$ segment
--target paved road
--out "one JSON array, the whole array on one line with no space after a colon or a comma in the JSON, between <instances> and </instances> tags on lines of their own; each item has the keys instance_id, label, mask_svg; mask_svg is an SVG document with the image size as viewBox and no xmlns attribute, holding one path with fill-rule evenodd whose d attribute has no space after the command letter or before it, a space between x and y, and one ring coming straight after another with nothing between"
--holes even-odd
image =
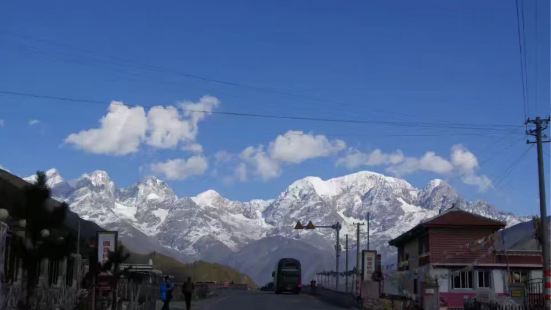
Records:
<instances>
[{"instance_id":1,"label":"paved road","mask_svg":"<svg viewBox=\"0 0 551 310\"><path fill-rule=\"evenodd\" d=\"M291 310L295 309L306 310L342 310L342 308L325 303L316 298L306 294L294 295L277 295L272 292L242 291L227 291L218 296L212 298L195 304L193 310L260 310Z\"/></svg>"}]
</instances>

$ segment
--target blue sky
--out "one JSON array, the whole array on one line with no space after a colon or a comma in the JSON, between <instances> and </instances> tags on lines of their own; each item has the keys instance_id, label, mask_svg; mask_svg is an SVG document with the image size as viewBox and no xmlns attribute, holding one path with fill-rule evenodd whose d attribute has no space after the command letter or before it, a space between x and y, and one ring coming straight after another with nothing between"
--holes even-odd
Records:
<instances>
[{"instance_id":1,"label":"blue sky","mask_svg":"<svg viewBox=\"0 0 551 310\"><path fill-rule=\"evenodd\" d=\"M117 184L124 187L154 173L167 180L180 195L193 195L210 187L233 199L272 198L294 180L310 175L328 178L365 169L402 177L421 188L432 178L442 178L454 185L465 198L489 200L501 209L521 214L536 214L538 207L535 147L528 151L523 132L524 111L515 1L487 1L231 1L167 2L133 1L81 3L57 1L26 3L5 0L0 6L0 91L19 92L26 96L0 93L0 165L22 176L39 169L57 168L68 180L97 169L107 170ZM523 5L527 82L527 115L549 116L549 5L548 1L519 1ZM233 116L223 112L373 121L361 123L347 123ZM83 102L32 97L28 94L90 100Z\"/></svg>"}]
</instances>

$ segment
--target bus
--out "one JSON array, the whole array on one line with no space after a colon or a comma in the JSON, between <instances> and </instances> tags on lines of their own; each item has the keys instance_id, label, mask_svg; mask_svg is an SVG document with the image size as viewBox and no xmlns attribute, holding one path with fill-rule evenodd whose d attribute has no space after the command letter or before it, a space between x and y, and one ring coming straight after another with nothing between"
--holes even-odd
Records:
<instances>
[{"instance_id":1,"label":"bus","mask_svg":"<svg viewBox=\"0 0 551 310\"><path fill-rule=\"evenodd\" d=\"M299 260L292 258L283 258L278 261L272 274L275 294L279 294L283 292L291 292L299 295L301 288L302 284L301 273L301 265Z\"/></svg>"}]
</instances>

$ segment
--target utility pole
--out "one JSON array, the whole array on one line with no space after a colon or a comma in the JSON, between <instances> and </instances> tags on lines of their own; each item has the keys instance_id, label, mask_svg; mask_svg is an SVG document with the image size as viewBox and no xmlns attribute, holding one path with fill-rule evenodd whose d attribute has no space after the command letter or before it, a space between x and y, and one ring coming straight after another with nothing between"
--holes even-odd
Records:
<instances>
[{"instance_id":1,"label":"utility pole","mask_svg":"<svg viewBox=\"0 0 551 310\"><path fill-rule=\"evenodd\" d=\"M361 275L360 270L360 263L361 259L360 254L360 241L361 243L360 234L360 226L365 224L361 223L356 223L356 240L357 244L356 251L357 249L356 258L356 291L359 297L361 295L360 290L360 279Z\"/></svg>"},{"instance_id":2,"label":"utility pole","mask_svg":"<svg viewBox=\"0 0 551 310\"><path fill-rule=\"evenodd\" d=\"M339 268L340 248L340 233L341 225L338 221L334 226L333 224L335 231L336 229L336 240L337 238L336 247L336 275L335 290L338 291L339 289Z\"/></svg>"},{"instance_id":3,"label":"utility pole","mask_svg":"<svg viewBox=\"0 0 551 310\"><path fill-rule=\"evenodd\" d=\"M551 232L549 229L550 224L547 219L545 178L543 152L543 143L548 143L550 140L543 140L543 137L548 138L541 133L547 128L550 121L550 118L543 119L537 116L535 119L527 119L526 124L535 125L535 129L527 130L527 134L535 137L537 141L526 141L530 144L534 142L537 146L538 171L539 185L540 217L542 235L543 233L542 249L544 261L543 267L544 281L543 285L544 291L544 299L545 309L551 309L551 249L550 238Z\"/></svg>"},{"instance_id":4,"label":"utility pole","mask_svg":"<svg viewBox=\"0 0 551 310\"><path fill-rule=\"evenodd\" d=\"M77 232L77 244L76 251L79 256L80 254L80 239L81 235L80 218L79 216L77 220L78 225Z\"/></svg>"},{"instance_id":5,"label":"utility pole","mask_svg":"<svg viewBox=\"0 0 551 310\"><path fill-rule=\"evenodd\" d=\"M314 225L310 220L305 227L299 220L296 224L293 229L301 229L312 230L318 228L330 228L336 230L336 243L335 247L336 255L336 262L335 275L336 273L335 282L335 290L338 291L339 283L339 261L341 248L340 245L340 231L342 227L339 221L338 223L331 225Z\"/></svg>"},{"instance_id":6,"label":"utility pole","mask_svg":"<svg viewBox=\"0 0 551 310\"><path fill-rule=\"evenodd\" d=\"M345 254L346 252L345 259L345 292L348 292L348 285L349 287L348 278L349 261L348 250L348 234L346 234L345 237Z\"/></svg>"},{"instance_id":7,"label":"utility pole","mask_svg":"<svg viewBox=\"0 0 551 310\"><path fill-rule=\"evenodd\" d=\"M369 252L370 248L370 212L367 212L367 249Z\"/></svg>"}]
</instances>

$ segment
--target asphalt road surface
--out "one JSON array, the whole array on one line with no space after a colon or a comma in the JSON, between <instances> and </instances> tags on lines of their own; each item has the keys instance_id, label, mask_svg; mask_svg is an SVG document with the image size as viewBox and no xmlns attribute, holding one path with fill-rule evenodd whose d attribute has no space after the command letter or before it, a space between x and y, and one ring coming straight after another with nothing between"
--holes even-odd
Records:
<instances>
[{"instance_id":1,"label":"asphalt road surface","mask_svg":"<svg viewBox=\"0 0 551 310\"><path fill-rule=\"evenodd\" d=\"M331 310L344 309L339 307L326 303L312 296L304 294L296 295L289 295L285 294L277 295L272 292L244 291L228 291L222 293L218 296L197 303L192 306L192 310L269 310L290 310L294 309L307 310Z\"/></svg>"}]
</instances>

